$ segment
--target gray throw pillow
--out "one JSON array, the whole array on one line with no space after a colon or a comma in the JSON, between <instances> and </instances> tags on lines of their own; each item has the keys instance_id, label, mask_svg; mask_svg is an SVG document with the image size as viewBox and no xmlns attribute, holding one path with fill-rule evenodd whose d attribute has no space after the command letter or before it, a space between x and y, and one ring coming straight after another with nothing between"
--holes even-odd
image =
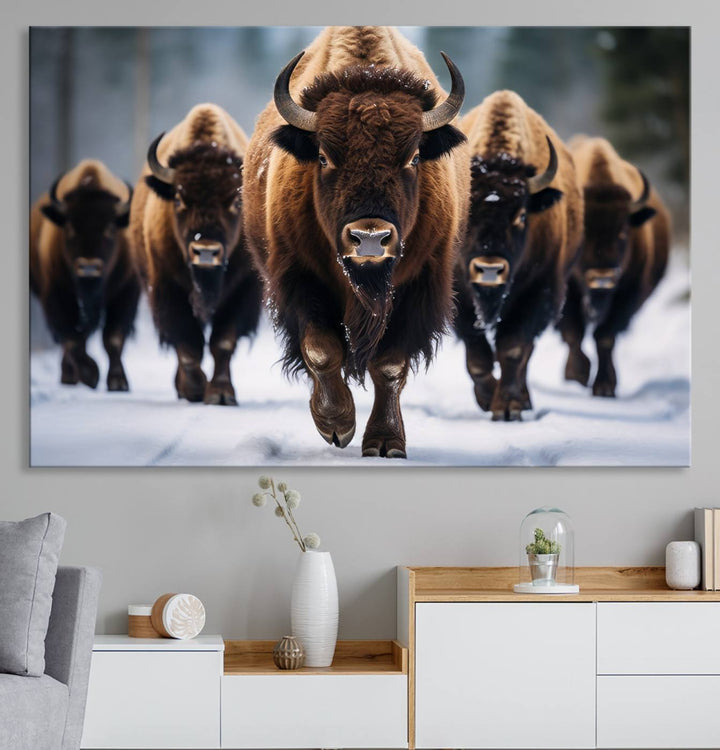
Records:
<instances>
[{"instance_id":1,"label":"gray throw pillow","mask_svg":"<svg viewBox=\"0 0 720 750\"><path fill-rule=\"evenodd\" d=\"M64 538L66 523L62 517L52 513L45 514L19 522L0 522L0 672L31 676L42 676L45 668L45 638L47 633L58 561Z\"/></svg>"}]
</instances>

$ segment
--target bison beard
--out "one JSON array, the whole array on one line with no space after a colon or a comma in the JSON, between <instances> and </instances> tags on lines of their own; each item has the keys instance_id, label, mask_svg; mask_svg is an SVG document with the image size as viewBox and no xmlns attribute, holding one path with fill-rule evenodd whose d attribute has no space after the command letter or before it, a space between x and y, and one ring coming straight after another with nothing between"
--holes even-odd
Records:
<instances>
[{"instance_id":1,"label":"bison beard","mask_svg":"<svg viewBox=\"0 0 720 750\"><path fill-rule=\"evenodd\" d=\"M194 315L204 324L208 322L214 313L219 302L222 290L224 275L224 269L220 267L203 268L199 267L191 267L192 288L190 300Z\"/></svg>"},{"instance_id":2,"label":"bison beard","mask_svg":"<svg viewBox=\"0 0 720 750\"><path fill-rule=\"evenodd\" d=\"M494 328L499 321L499 316L503 303L507 296L507 285L505 284L495 286L483 287L480 285L473 284L473 303L477 319L475 327L480 327L486 330Z\"/></svg>"},{"instance_id":3,"label":"bison beard","mask_svg":"<svg viewBox=\"0 0 720 750\"><path fill-rule=\"evenodd\" d=\"M385 332L392 307L393 296L392 289L392 273L396 258L388 258L379 262L367 262L359 264L348 258L343 258L342 265L354 292L355 296L347 306L343 322L349 339L350 351L346 370L346 374L363 383L366 369L369 361L375 353L378 345Z\"/></svg>"},{"instance_id":4,"label":"bison beard","mask_svg":"<svg viewBox=\"0 0 720 750\"><path fill-rule=\"evenodd\" d=\"M614 298L614 294L611 290L597 289L590 289L585 300L585 312L590 322L597 323L605 319L609 311Z\"/></svg>"},{"instance_id":5,"label":"bison beard","mask_svg":"<svg viewBox=\"0 0 720 750\"><path fill-rule=\"evenodd\" d=\"M78 329L88 333L94 330L99 325L103 307L103 301L104 289L102 279L98 278L90 279L76 279L76 285L78 309Z\"/></svg>"}]
</instances>

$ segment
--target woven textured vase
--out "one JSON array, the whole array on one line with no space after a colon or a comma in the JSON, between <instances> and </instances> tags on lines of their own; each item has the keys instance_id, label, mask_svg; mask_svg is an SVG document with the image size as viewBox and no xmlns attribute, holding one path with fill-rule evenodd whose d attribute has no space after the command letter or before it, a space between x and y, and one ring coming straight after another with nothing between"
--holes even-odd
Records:
<instances>
[{"instance_id":1,"label":"woven textured vase","mask_svg":"<svg viewBox=\"0 0 720 750\"><path fill-rule=\"evenodd\" d=\"M301 668L304 663L305 655L302 647L295 637L291 636L283 636L273 649L273 661L278 668L284 670L292 670Z\"/></svg>"},{"instance_id":2,"label":"woven textured vase","mask_svg":"<svg viewBox=\"0 0 720 750\"><path fill-rule=\"evenodd\" d=\"M308 550L300 555L292 591L291 612L291 630L305 650L305 667L326 667L332 664L337 639L338 621L338 598L337 585L333 563L330 553Z\"/></svg>"}]
</instances>

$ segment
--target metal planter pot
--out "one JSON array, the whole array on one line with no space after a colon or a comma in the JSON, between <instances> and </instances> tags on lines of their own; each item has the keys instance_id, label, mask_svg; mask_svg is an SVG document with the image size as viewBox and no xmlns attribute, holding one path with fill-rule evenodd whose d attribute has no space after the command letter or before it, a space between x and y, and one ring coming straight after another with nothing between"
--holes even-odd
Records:
<instances>
[{"instance_id":1,"label":"metal planter pot","mask_svg":"<svg viewBox=\"0 0 720 750\"><path fill-rule=\"evenodd\" d=\"M555 584L559 558L559 553L554 554L528 554L528 560L532 578L533 585L546 585Z\"/></svg>"}]
</instances>

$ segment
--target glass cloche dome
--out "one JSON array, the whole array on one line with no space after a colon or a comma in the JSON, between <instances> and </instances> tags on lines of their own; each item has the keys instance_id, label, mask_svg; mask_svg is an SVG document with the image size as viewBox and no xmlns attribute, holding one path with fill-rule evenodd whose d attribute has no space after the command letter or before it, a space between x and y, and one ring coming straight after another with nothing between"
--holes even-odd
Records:
<instances>
[{"instance_id":1,"label":"glass cloche dome","mask_svg":"<svg viewBox=\"0 0 720 750\"><path fill-rule=\"evenodd\" d=\"M574 581L574 531L569 517L561 509L545 506L531 511L525 518L520 527L518 581L514 588L514 592L539 594L540 593L557 594L578 593L579 587Z\"/></svg>"}]
</instances>

